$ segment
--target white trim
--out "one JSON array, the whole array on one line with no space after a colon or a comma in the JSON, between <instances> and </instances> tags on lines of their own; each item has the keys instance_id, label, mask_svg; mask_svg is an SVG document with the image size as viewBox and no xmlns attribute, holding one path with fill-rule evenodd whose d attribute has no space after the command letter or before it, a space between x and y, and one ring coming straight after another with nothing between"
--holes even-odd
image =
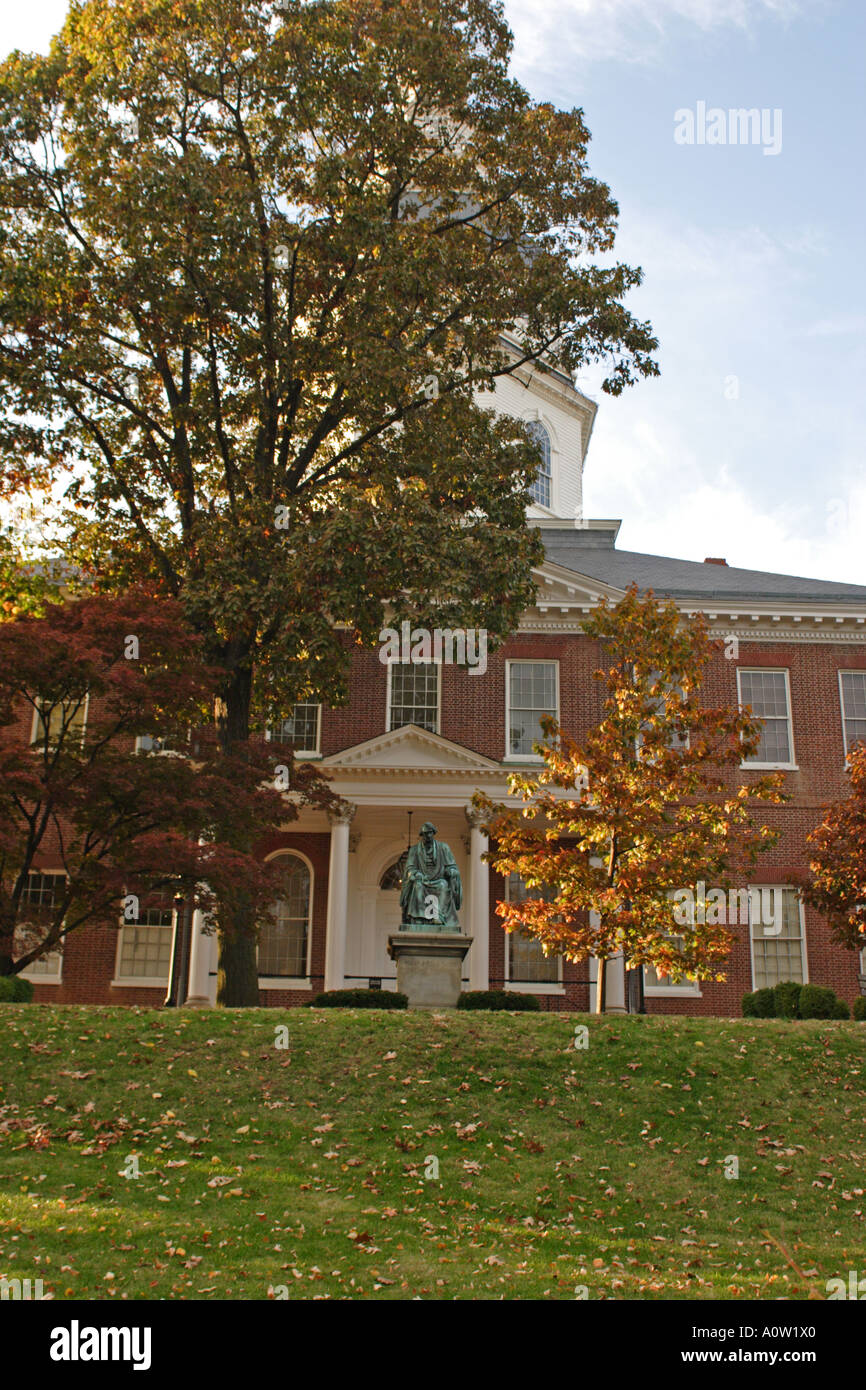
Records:
<instances>
[{"instance_id":1,"label":"white trim","mask_svg":"<svg viewBox=\"0 0 866 1390\"><path fill-rule=\"evenodd\" d=\"M142 977L138 978L128 977L116 978L109 982L110 988L158 988L163 990L167 988L169 977Z\"/></svg>"},{"instance_id":2,"label":"white trim","mask_svg":"<svg viewBox=\"0 0 866 1390\"><path fill-rule=\"evenodd\" d=\"M506 992L551 995L565 995L565 987L561 979L558 983L550 982L521 982L506 980L504 987Z\"/></svg>"},{"instance_id":3,"label":"white trim","mask_svg":"<svg viewBox=\"0 0 866 1390\"><path fill-rule=\"evenodd\" d=\"M305 977L275 977L259 978L257 987L261 990L304 990L312 992L313 987L309 976Z\"/></svg>"},{"instance_id":4,"label":"white trim","mask_svg":"<svg viewBox=\"0 0 866 1390\"><path fill-rule=\"evenodd\" d=\"M307 931L306 975L302 977L288 976L258 976L258 989L297 989L304 988L311 989L311 965L313 930L313 914L315 887L315 870L311 861L305 853L293 847L282 847L265 856L265 862L281 857L293 856L299 859L306 865L309 875L309 893ZM258 970L258 944L257 946L257 972Z\"/></svg>"},{"instance_id":5,"label":"white trim","mask_svg":"<svg viewBox=\"0 0 866 1390\"><path fill-rule=\"evenodd\" d=\"M538 665L542 664L553 665L555 669L555 710L552 715L558 723L560 719L560 662L558 658L530 658L508 658L505 662L505 742L504 763L525 764L538 766L543 763L543 758L536 753L518 754L510 752L510 718L511 714L510 695L510 675L512 666L524 664Z\"/></svg>"},{"instance_id":6,"label":"white trim","mask_svg":"<svg viewBox=\"0 0 866 1390\"><path fill-rule=\"evenodd\" d=\"M659 985L648 985L645 972L647 967L641 967L644 972L644 995L649 998L660 997L678 997L699 998L703 997L698 980L687 980L680 984L674 984L665 986Z\"/></svg>"},{"instance_id":7,"label":"white trim","mask_svg":"<svg viewBox=\"0 0 866 1390\"><path fill-rule=\"evenodd\" d=\"M789 762L763 762L743 759L740 765L741 769L774 770L799 770L796 760L793 723L793 710L789 667L769 667L765 666L755 667L742 665L736 668L738 705L741 711L744 707L743 703L740 677L742 672L749 673L783 673L785 680L787 711L786 719L789 745ZM763 720L764 716L753 716ZM775 719L779 716L771 716Z\"/></svg>"},{"instance_id":8,"label":"white trim","mask_svg":"<svg viewBox=\"0 0 866 1390\"><path fill-rule=\"evenodd\" d=\"M752 929L752 889L779 889L797 892L795 886L783 883L757 884L749 883L747 887L747 899L749 910L748 930L750 949L750 967L752 991L761 988L773 988L773 986L757 986L755 979L754 939ZM805 911L803 900L798 893L798 908L800 920L801 962L802 984L809 984L808 956L806 936Z\"/></svg>"},{"instance_id":9,"label":"white trim","mask_svg":"<svg viewBox=\"0 0 866 1390\"><path fill-rule=\"evenodd\" d=\"M437 673L437 688L436 727L434 731L426 730L422 731L441 737L442 717L442 658L433 656L428 660L416 662L390 661L386 662L386 688L385 733L395 733L402 728L421 727L413 724L402 724L392 729L390 725L391 709L391 703L392 671L394 666L435 666Z\"/></svg>"}]
</instances>

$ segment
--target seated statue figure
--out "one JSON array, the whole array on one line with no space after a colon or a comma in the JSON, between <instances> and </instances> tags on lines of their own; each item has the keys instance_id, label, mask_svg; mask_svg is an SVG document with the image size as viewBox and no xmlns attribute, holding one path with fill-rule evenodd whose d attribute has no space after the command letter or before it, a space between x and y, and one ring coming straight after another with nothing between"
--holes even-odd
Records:
<instances>
[{"instance_id":1,"label":"seated statue figure","mask_svg":"<svg viewBox=\"0 0 866 1390\"><path fill-rule=\"evenodd\" d=\"M449 847L436 839L436 827L427 821L421 828L419 840L409 851L401 887L402 930L434 932L461 932L456 913L462 904L462 886L458 867Z\"/></svg>"}]
</instances>

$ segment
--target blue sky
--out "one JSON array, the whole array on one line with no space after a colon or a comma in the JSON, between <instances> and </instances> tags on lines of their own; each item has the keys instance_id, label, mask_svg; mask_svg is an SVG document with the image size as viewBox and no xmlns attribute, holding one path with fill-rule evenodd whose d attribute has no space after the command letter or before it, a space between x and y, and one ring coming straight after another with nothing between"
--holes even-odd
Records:
<instances>
[{"instance_id":1,"label":"blue sky","mask_svg":"<svg viewBox=\"0 0 866 1390\"><path fill-rule=\"evenodd\" d=\"M535 97L583 107L592 133L592 171L609 183L621 209L618 255L645 268L645 283L630 301L635 312L652 321L660 340L661 378L641 384L614 402L602 396L585 475L588 515L622 517L621 547L695 558L724 555L731 564L866 583L866 471L864 467L866 276L863 269L866 3L855 0L506 0L515 38L514 72ZM781 151L770 156L754 145L684 145L674 142L675 113L701 101L709 107L781 109Z\"/></svg>"},{"instance_id":2,"label":"blue sky","mask_svg":"<svg viewBox=\"0 0 866 1390\"><path fill-rule=\"evenodd\" d=\"M621 547L692 558L724 556L734 565L866 583L866 390L866 273L862 262L866 213L864 86L865 0L505 0L515 37L514 72L535 98L583 108L592 134L591 170L609 183L621 209L617 254L644 267L645 283L630 301L634 312L652 321L660 339L661 376L612 401L599 394L597 376L577 383L601 403L585 472L587 515L622 517ZM697 106L781 111L781 149L766 156L760 144L677 144L674 113ZM32 0L0 17L0 48L45 49L67 10L65 0Z\"/></svg>"}]
</instances>

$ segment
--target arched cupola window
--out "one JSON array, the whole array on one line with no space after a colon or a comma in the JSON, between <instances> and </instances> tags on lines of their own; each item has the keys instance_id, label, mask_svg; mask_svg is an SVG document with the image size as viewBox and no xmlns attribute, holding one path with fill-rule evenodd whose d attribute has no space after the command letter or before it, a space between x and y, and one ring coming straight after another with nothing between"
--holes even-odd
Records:
<instances>
[{"instance_id":1,"label":"arched cupola window","mask_svg":"<svg viewBox=\"0 0 866 1390\"><path fill-rule=\"evenodd\" d=\"M540 455L539 469L535 479L528 490L534 501L548 508L551 506L552 473L551 464L551 444L549 432L540 421L535 420L528 423L528 432L538 447Z\"/></svg>"}]
</instances>

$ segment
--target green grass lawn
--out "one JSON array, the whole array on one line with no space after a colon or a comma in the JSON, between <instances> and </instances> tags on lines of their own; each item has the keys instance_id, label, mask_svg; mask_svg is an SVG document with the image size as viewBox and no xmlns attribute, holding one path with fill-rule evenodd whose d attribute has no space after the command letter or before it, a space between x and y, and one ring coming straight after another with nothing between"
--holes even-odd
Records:
<instances>
[{"instance_id":1,"label":"green grass lawn","mask_svg":"<svg viewBox=\"0 0 866 1390\"><path fill-rule=\"evenodd\" d=\"M290 1298L574 1298L582 1285L591 1299L824 1298L826 1280L866 1266L866 1025L850 1023L460 1013L442 1014L315 1010L181 1011L5 1005L0 1006L0 1275L39 1278L55 1299L241 1299ZM588 1048L574 1050L575 1025L588 1027ZM288 1049L276 1046L279 1025L288 1028Z\"/></svg>"}]
</instances>

